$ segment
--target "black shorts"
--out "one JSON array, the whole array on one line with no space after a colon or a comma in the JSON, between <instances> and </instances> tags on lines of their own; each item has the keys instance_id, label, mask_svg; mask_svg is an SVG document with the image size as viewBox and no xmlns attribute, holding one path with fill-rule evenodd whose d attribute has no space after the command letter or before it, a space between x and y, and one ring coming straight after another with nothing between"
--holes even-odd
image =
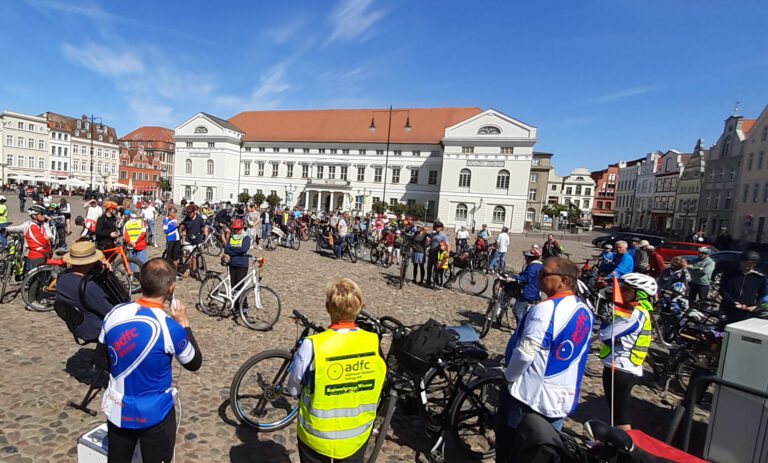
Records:
<instances>
[{"instance_id":1,"label":"black shorts","mask_svg":"<svg viewBox=\"0 0 768 463\"><path fill-rule=\"evenodd\" d=\"M166 247L165 256L166 260L173 261L178 260L181 256L181 245L180 241L176 240L177 241L166 241Z\"/></svg>"}]
</instances>

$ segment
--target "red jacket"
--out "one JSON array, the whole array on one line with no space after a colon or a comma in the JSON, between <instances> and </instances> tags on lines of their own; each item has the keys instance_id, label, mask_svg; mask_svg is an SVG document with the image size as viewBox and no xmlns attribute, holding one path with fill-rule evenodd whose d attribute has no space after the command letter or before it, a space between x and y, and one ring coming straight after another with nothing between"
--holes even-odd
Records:
<instances>
[{"instance_id":1,"label":"red jacket","mask_svg":"<svg viewBox=\"0 0 768 463\"><path fill-rule=\"evenodd\" d=\"M658 278L658 277L665 268L664 260L659 253L653 252L649 252L649 275L654 278Z\"/></svg>"},{"instance_id":2,"label":"red jacket","mask_svg":"<svg viewBox=\"0 0 768 463\"><path fill-rule=\"evenodd\" d=\"M50 236L42 223L31 221L24 233L26 245L28 248L28 258L32 259L44 257L51 251L51 245L49 240Z\"/></svg>"}]
</instances>

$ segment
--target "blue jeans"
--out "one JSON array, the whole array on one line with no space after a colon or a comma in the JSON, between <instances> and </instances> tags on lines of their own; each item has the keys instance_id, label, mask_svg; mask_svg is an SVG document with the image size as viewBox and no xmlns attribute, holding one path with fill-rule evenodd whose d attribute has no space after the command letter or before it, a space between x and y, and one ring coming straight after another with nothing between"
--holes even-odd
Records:
<instances>
[{"instance_id":1,"label":"blue jeans","mask_svg":"<svg viewBox=\"0 0 768 463\"><path fill-rule=\"evenodd\" d=\"M148 237L151 238L151 243L155 243L156 238L154 232L154 220L145 220L148 230Z\"/></svg>"},{"instance_id":2,"label":"blue jeans","mask_svg":"<svg viewBox=\"0 0 768 463\"><path fill-rule=\"evenodd\" d=\"M24 212L25 205L26 199L24 198L20 198L20 212Z\"/></svg>"},{"instance_id":3,"label":"blue jeans","mask_svg":"<svg viewBox=\"0 0 768 463\"><path fill-rule=\"evenodd\" d=\"M514 458L512 445L516 434L516 430L525 414L531 413L535 413L529 406L512 397L506 386L500 393L495 426L496 446L495 462L503 462L514 461ZM564 418L552 418L544 417L558 432L562 431Z\"/></svg>"},{"instance_id":4,"label":"blue jeans","mask_svg":"<svg viewBox=\"0 0 768 463\"><path fill-rule=\"evenodd\" d=\"M505 266L505 256L506 252L494 251L491 260L489 264L488 269L492 270L498 266L500 271L503 271Z\"/></svg>"},{"instance_id":5,"label":"blue jeans","mask_svg":"<svg viewBox=\"0 0 768 463\"><path fill-rule=\"evenodd\" d=\"M263 223L262 226L262 234L261 238L264 239L266 239L268 235L269 229L269 224L267 223Z\"/></svg>"},{"instance_id":6,"label":"blue jeans","mask_svg":"<svg viewBox=\"0 0 768 463\"><path fill-rule=\"evenodd\" d=\"M7 245L6 232L5 228L9 225L6 221L5 223L0 223L0 249L4 249Z\"/></svg>"},{"instance_id":7,"label":"blue jeans","mask_svg":"<svg viewBox=\"0 0 768 463\"><path fill-rule=\"evenodd\" d=\"M146 249L141 249L143 250L138 251L134 249L128 249L127 252L128 256L137 258L138 259L142 262L142 265L146 260ZM131 271L134 272L139 270L136 266L135 264L131 264Z\"/></svg>"},{"instance_id":8,"label":"blue jeans","mask_svg":"<svg viewBox=\"0 0 768 463\"><path fill-rule=\"evenodd\" d=\"M291 247L294 237L294 233L290 232L287 232L286 235L285 242L285 246L287 247Z\"/></svg>"},{"instance_id":9,"label":"blue jeans","mask_svg":"<svg viewBox=\"0 0 768 463\"><path fill-rule=\"evenodd\" d=\"M521 298L516 301L513 307L513 314L516 320L516 326L519 326L521 320L527 309L530 304L527 300Z\"/></svg>"},{"instance_id":10,"label":"blue jeans","mask_svg":"<svg viewBox=\"0 0 768 463\"><path fill-rule=\"evenodd\" d=\"M342 252L343 242L346 241L351 243L351 235L348 234L342 238L339 238L338 241L335 246L336 248L336 254L337 258L341 258Z\"/></svg>"}]
</instances>

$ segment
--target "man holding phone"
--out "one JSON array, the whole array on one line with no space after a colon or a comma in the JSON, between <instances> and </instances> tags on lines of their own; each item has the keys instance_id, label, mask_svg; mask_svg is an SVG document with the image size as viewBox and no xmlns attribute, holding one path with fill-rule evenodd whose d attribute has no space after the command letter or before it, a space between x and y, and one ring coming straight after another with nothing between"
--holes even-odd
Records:
<instances>
[{"instance_id":1,"label":"man holding phone","mask_svg":"<svg viewBox=\"0 0 768 463\"><path fill-rule=\"evenodd\" d=\"M115 306L104 319L98 342L105 344L109 358L109 384L102 397L102 410L108 419L109 463L130 463L136 444L140 441L143 462L171 462L173 457L176 431L176 419L173 401L177 390L172 387L172 371L171 358L175 357L187 370L196 371L201 367L202 355L191 330L185 306L173 297L176 281L176 269L167 261L158 257L147 261L142 267L140 277L142 297L133 302ZM169 305L170 317L163 309L167 301Z\"/></svg>"}]
</instances>

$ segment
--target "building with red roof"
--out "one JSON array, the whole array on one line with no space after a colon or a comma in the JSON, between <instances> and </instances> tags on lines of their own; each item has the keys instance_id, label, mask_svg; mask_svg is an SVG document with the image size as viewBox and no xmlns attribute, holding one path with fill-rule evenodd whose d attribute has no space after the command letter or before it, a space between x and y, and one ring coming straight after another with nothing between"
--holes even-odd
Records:
<instances>
[{"instance_id":1,"label":"building with red roof","mask_svg":"<svg viewBox=\"0 0 768 463\"><path fill-rule=\"evenodd\" d=\"M169 186L173 182L175 143L173 129L156 126L142 126L120 138L120 150L119 187L135 194L154 196L160 193L160 183L163 178L168 180Z\"/></svg>"}]
</instances>

